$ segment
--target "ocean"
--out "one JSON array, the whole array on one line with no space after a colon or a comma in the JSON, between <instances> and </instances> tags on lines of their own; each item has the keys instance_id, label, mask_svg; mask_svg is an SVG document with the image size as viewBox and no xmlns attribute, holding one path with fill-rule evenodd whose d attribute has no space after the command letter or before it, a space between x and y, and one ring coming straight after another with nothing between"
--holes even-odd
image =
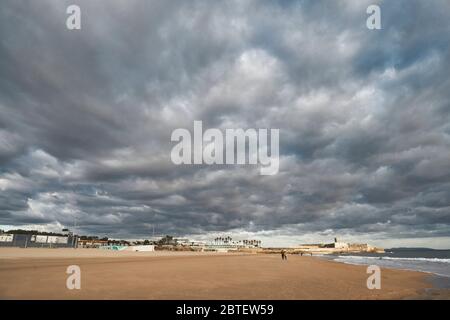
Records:
<instances>
[{"instance_id":1,"label":"ocean","mask_svg":"<svg viewBox=\"0 0 450 320\"><path fill-rule=\"evenodd\" d=\"M421 271L445 277L450 278L450 250L438 250L422 248L394 248L390 249L385 249L386 252L381 254L366 253L356 254L346 254L332 255L325 257L336 261L350 264L373 265L377 265L381 267Z\"/></svg>"}]
</instances>

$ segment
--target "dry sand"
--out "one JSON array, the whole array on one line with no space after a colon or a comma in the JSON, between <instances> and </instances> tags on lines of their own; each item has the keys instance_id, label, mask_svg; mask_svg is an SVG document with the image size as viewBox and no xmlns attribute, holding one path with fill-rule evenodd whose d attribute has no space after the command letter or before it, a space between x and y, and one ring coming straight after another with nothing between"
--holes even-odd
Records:
<instances>
[{"instance_id":1,"label":"dry sand","mask_svg":"<svg viewBox=\"0 0 450 320\"><path fill-rule=\"evenodd\" d=\"M288 261L282 261L278 255L259 254L168 252L121 252L92 249L34 249L0 248L0 299L381 299L426 298L425 289L431 286L425 273L399 270L382 269L382 290L368 290L366 284L368 275L364 266L347 265L312 257L303 257L290 255ZM66 285L66 270L69 265L78 265L81 269L81 290L67 290ZM437 298L448 297L448 292L438 291Z\"/></svg>"}]
</instances>

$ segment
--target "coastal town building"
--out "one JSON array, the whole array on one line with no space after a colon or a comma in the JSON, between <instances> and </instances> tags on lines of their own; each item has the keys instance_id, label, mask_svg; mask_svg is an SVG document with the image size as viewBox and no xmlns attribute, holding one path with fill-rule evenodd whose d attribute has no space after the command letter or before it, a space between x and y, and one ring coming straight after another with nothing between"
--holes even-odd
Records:
<instances>
[{"instance_id":1,"label":"coastal town building","mask_svg":"<svg viewBox=\"0 0 450 320\"><path fill-rule=\"evenodd\" d=\"M35 231L21 230L12 230L5 233L0 233L0 247L19 247L23 248L34 247L51 248L66 247L76 247L78 238L70 232L56 233L48 233Z\"/></svg>"},{"instance_id":2,"label":"coastal town building","mask_svg":"<svg viewBox=\"0 0 450 320\"><path fill-rule=\"evenodd\" d=\"M364 243L352 243L342 242L335 238L333 243L304 244L299 245L294 248L295 251L307 253L325 254L340 253L350 253L365 252L373 252L380 253L385 251L382 248L378 248Z\"/></svg>"}]
</instances>

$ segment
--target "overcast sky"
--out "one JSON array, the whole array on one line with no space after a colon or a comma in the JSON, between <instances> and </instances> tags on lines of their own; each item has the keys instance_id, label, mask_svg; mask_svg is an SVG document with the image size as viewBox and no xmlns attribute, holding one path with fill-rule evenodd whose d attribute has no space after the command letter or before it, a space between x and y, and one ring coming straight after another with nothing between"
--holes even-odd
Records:
<instances>
[{"instance_id":1,"label":"overcast sky","mask_svg":"<svg viewBox=\"0 0 450 320\"><path fill-rule=\"evenodd\" d=\"M304 242L329 241L335 236L348 241L365 241L383 246L422 246L450 249L450 4L449 0L419 1L153 1L45 0L33 1L3 0L0 12L0 229L23 228L55 231L75 225L77 233L122 238L147 238L154 232L208 240L220 235L261 239L264 245L292 245ZM280 128L280 172L272 176L261 176L257 168L239 165L233 166L172 165L170 134L176 127L192 130L194 120L202 120L204 128ZM69 31L66 27L66 6L75 3L81 7L81 30ZM373 3L381 5L382 30L368 30L366 8Z\"/></svg>"}]
</instances>

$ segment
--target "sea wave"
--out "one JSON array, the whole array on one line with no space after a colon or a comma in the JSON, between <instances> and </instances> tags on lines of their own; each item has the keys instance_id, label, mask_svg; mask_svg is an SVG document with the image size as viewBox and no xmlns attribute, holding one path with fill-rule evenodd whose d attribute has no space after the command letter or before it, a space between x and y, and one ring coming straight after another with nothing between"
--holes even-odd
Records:
<instances>
[{"instance_id":1,"label":"sea wave","mask_svg":"<svg viewBox=\"0 0 450 320\"><path fill-rule=\"evenodd\" d=\"M339 255L334 258L335 261L349 264L360 265L368 265L375 264L382 267L406 270L414 270L429 273L448 278L450 278L450 259L444 258L404 257L394 257L378 256L380 257L367 256Z\"/></svg>"},{"instance_id":2,"label":"sea wave","mask_svg":"<svg viewBox=\"0 0 450 320\"><path fill-rule=\"evenodd\" d=\"M450 259L438 258L418 258L398 257L389 257L383 256L379 257L365 256L357 256L345 255L341 255L337 257L343 259L353 259L362 260L367 259L372 260L383 260L404 261L418 261L431 262L450 263Z\"/></svg>"}]
</instances>

